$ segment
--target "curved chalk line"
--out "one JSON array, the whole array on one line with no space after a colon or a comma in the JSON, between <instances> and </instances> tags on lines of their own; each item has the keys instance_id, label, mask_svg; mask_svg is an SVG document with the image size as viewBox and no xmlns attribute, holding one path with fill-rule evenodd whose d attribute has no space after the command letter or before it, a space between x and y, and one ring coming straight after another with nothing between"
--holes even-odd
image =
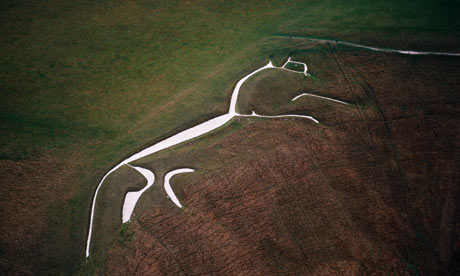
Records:
<instances>
[{"instance_id":1,"label":"curved chalk line","mask_svg":"<svg viewBox=\"0 0 460 276\"><path fill-rule=\"evenodd\" d=\"M128 192L125 196L125 197L122 210L122 223L125 223L129 221L133 212L137 202L143 193L149 188L153 185L155 178L154 173L149 170L144 168L132 166L128 164L127 165L136 170L141 174L142 174L147 181L147 185L142 189L138 191L132 192Z\"/></svg>"},{"instance_id":2,"label":"curved chalk line","mask_svg":"<svg viewBox=\"0 0 460 276\"><path fill-rule=\"evenodd\" d=\"M335 102L346 105L348 105L348 103L338 100L327 97L317 95L308 93L303 93L293 98L291 101L294 101L301 97L306 96L316 97L319 98Z\"/></svg>"},{"instance_id":3,"label":"curved chalk line","mask_svg":"<svg viewBox=\"0 0 460 276\"><path fill-rule=\"evenodd\" d=\"M251 112L253 113L248 115L246 114L239 114L236 116L243 117L250 117L269 118L290 118L288 117L302 118L309 119L318 124L320 122L311 116L305 115L290 114L282 115L260 115L258 114L254 111Z\"/></svg>"},{"instance_id":4,"label":"curved chalk line","mask_svg":"<svg viewBox=\"0 0 460 276\"><path fill-rule=\"evenodd\" d=\"M181 169L177 169L169 172L165 175L164 180L164 188L166 192L172 201L180 208L182 208L182 206L180 202L177 198L170 185L170 180L174 175L179 174L193 172L196 170L188 168L183 168Z\"/></svg>"}]
</instances>

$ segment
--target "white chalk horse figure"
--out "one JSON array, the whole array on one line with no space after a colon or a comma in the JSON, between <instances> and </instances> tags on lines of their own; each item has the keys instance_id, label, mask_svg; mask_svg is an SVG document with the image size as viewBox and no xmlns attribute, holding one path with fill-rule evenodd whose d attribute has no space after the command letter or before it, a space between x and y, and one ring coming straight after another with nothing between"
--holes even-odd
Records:
<instances>
[{"instance_id":1,"label":"white chalk horse figure","mask_svg":"<svg viewBox=\"0 0 460 276\"><path fill-rule=\"evenodd\" d=\"M138 201L142 194L154 184L155 176L153 172L147 169L135 166L131 166L130 163L144 157L200 136L222 126L235 117L252 117L273 118L294 117L308 119L315 123L319 123L316 119L310 116L293 114L272 116L256 114L253 110L252 114L241 114L237 112L236 107L239 92L242 85L247 79L259 72L271 68L276 68L302 74L309 76L307 72L308 68L305 63L294 61L289 58L283 66L279 67L274 66L270 61L264 66L250 73L238 81L234 89L231 98L229 112L214 118L188 129L182 131L151 146L137 153L122 161L105 174L99 183L94 194L91 208L89 229L86 246L86 257L89 257L96 202L99 190L106 178L112 173L124 165L131 167L144 176L147 181L146 187L138 191L128 192L125 196L122 211L122 223L130 221L133 212ZM165 175L164 182L164 188L168 196L177 207L182 208L182 206L171 188L169 181L174 175L184 173L192 172L195 170L188 168L181 168L169 172ZM303 96L312 96L346 104L346 103L336 100L307 93L304 93L291 100L293 101ZM298 71L287 68L288 65L294 65L294 67L303 66L303 71Z\"/></svg>"}]
</instances>

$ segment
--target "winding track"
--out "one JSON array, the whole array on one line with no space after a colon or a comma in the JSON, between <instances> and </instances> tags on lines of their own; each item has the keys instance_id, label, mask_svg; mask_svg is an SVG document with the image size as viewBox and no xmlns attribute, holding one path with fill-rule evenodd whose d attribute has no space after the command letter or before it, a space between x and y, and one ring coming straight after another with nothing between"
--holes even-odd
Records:
<instances>
[{"instance_id":1,"label":"winding track","mask_svg":"<svg viewBox=\"0 0 460 276\"><path fill-rule=\"evenodd\" d=\"M324 43L341 44L350 46L360 48L381 52L396 53L410 55L423 55L446 56L460 56L460 53L444 52L423 51L403 50L389 48L385 48L369 46L364 45L355 43L338 40L326 39L313 38L309 37L295 36L290 36L291 38L304 39ZM283 34L282 37L286 37Z\"/></svg>"}]
</instances>

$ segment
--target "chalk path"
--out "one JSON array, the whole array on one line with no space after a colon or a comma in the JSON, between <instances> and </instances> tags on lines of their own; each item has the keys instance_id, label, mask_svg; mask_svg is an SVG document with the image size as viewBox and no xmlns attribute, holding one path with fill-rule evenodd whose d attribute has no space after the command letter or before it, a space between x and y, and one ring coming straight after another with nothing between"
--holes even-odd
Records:
<instances>
[{"instance_id":1,"label":"chalk path","mask_svg":"<svg viewBox=\"0 0 460 276\"><path fill-rule=\"evenodd\" d=\"M370 50L374 51L383 52L396 53L410 55L424 55L445 56L460 56L460 53L444 52L423 51L403 50L389 48L385 48L369 46L364 45L355 43L338 40L313 38L297 36L290 36L291 38L295 38L306 39L312 41L335 44L341 44Z\"/></svg>"}]
</instances>

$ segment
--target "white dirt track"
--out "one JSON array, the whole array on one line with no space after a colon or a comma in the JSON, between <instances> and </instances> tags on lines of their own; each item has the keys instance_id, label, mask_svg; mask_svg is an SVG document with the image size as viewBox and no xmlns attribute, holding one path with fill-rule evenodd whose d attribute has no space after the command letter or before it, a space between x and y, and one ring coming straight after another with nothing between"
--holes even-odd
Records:
<instances>
[{"instance_id":1,"label":"white dirt track","mask_svg":"<svg viewBox=\"0 0 460 276\"><path fill-rule=\"evenodd\" d=\"M408 55L424 55L431 56L429 55L436 56L460 56L460 53L446 52L423 51L406 50L402 50L389 48L385 48L369 46L364 45L355 43L338 40L326 39L315 38L305 37L291 36L291 38L305 39L308 40L323 43L337 44L341 44L359 48L367 49L372 51L392 53L396 53Z\"/></svg>"}]
</instances>

